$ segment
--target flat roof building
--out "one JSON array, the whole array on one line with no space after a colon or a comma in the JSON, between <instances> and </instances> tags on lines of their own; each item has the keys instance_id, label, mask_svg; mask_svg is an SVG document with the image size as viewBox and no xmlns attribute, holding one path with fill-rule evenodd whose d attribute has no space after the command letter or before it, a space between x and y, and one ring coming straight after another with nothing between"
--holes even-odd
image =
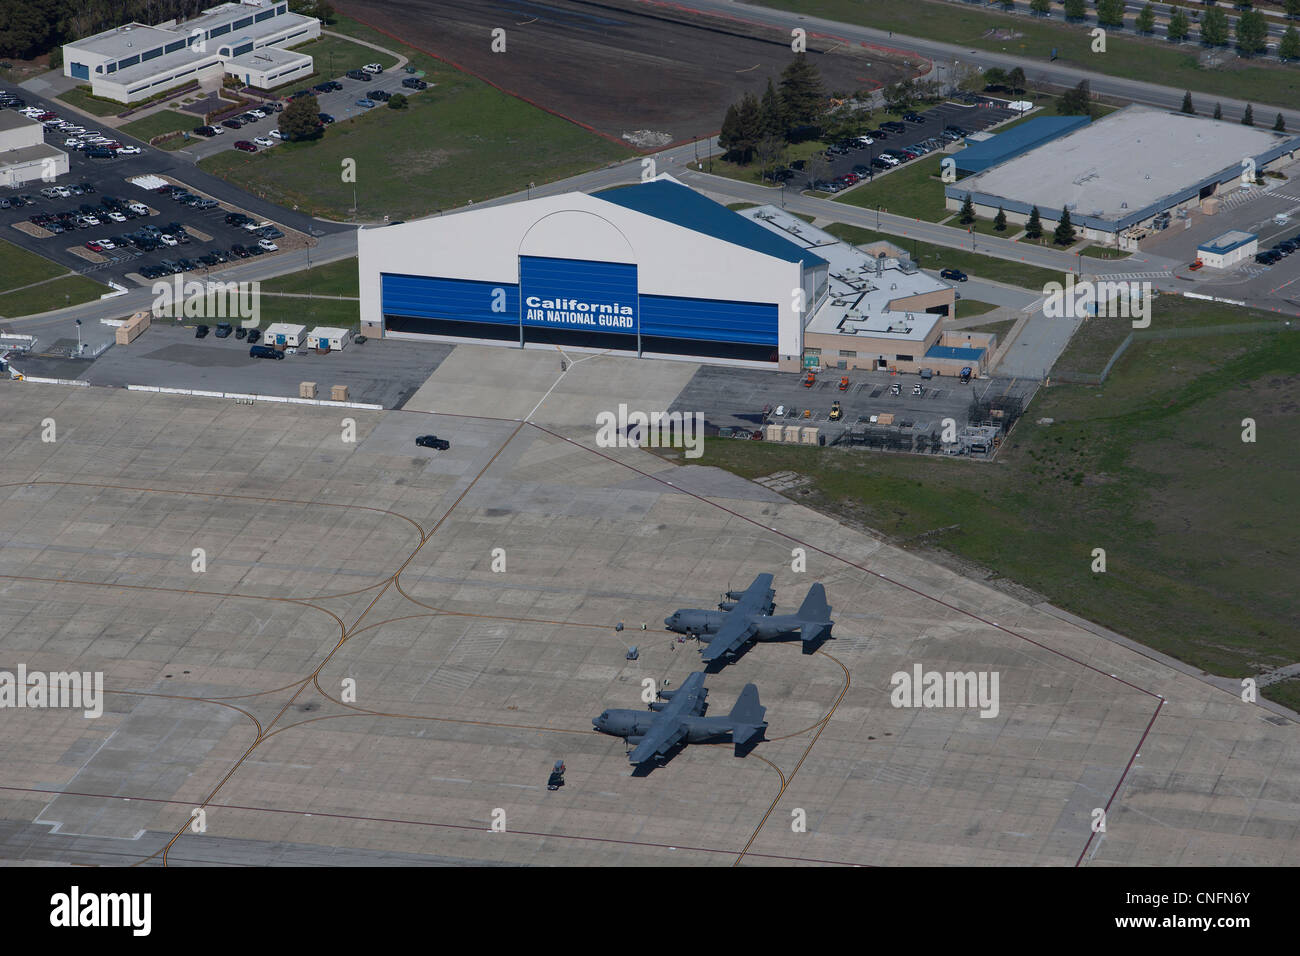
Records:
<instances>
[{"instance_id":1,"label":"flat roof building","mask_svg":"<svg viewBox=\"0 0 1300 956\"><path fill-rule=\"evenodd\" d=\"M1237 229L1223 234L1198 246L1198 257L1206 267L1218 269L1227 269L1246 259L1253 257L1258 250L1258 236Z\"/></svg>"},{"instance_id":2,"label":"flat roof building","mask_svg":"<svg viewBox=\"0 0 1300 956\"><path fill-rule=\"evenodd\" d=\"M1289 160L1300 147L1300 136L1134 104L944 188L947 208L957 211L969 193L979 215L992 218L1001 207L1011 222L1023 224L1035 205L1047 229L1052 228L1066 209L1080 237L1114 244L1125 230L1149 225L1156 217L1171 210L1195 206L1208 197L1241 184L1244 169L1253 177L1279 161Z\"/></svg>"},{"instance_id":3,"label":"flat roof building","mask_svg":"<svg viewBox=\"0 0 1300 956\"><path fill-rule=\"evenodd\" d=\"M1086 116L1039 116L1003 132L992 135L981 141L976 142L953 154L958 174L963 176L975 174L1016 157L1089 124L1091 120Z\"/></svg>"},{"instance_id":4,"label":"flat roof building","mask_svg":"<svg viewBox=\"0 0 1300 956\"><path fill-rule=\"evenodd\" d=\"M42 124L19 113L0 110L0 186L16 187L25 183L40 180L52 181L69 170L69 158L67 153L45 143Z\"/></svg>"},{"instance_id":5,"label":"flat roof building","mask_svg":"<svg viewBox=\"0 0 1300 956\"><path fill-rule=\"evenodd\" d=\"M224 3L208 9L193 19L150 26L133 22L63 46L64 75L91 83L92 94L128 104L192 81L219 78L226 70L227 62L268 47L288 48L320 37L320 20L289 12L287 0L245 0L241 3ZM277 85L302 76L301 61L296 59L293 74L277 73Z\"/></svg>"}]
</instances>

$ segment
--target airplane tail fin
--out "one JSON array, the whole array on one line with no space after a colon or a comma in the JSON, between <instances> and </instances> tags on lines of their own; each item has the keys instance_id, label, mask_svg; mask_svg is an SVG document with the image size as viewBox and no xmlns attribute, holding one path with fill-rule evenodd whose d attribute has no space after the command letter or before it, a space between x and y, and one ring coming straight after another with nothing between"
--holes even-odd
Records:
<instances>
[{"instance_id":1,"label":"airplane tail fin","mask_svg":"<svg viewBox=\"0 0 1300 956\"><path fill-rule=\"evenodd\" d=\"M832 609L827 602L824 586L820 582L812 585L797 614L801 624L800 630L802 642L808 644L830 633L832 622L830 617Z\"/></svg>"},{"instance_id":2,"label":"airplane tail fin","mask_svg":"<svg viewBox=\"0 0 1300 956\"><path fill-rule=\"evenodd\" d=\"M736 706L732 707L731 718L733 723L744 724L752 730L757 730L768 725L763 720L763 715L768 713L766 708L758 702L758 688L751 684L745 684L745 688L736 699Z\"/></svg>"}]
</instances>

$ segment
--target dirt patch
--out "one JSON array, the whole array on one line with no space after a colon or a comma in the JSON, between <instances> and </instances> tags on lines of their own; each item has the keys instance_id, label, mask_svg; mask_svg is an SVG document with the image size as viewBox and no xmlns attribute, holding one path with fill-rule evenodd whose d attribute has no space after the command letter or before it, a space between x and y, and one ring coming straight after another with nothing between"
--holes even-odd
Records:
<instances>
[{"instance_id":1,"label":"dirt patch","mask_svg":"<svg viewBox=\"0 0 1300 956\"><path fill-rule=\"evenodd\" d=\"M212 236L187 225L185 228L186 233L188 234L193 238L201 242L210 242L213 240Z\"/></svg>"},{"instance_id":2,"label":"dirt patch","mask_svg":"<svg viewBox=\"0 0 1300 956\"><path fill-rule=\"evenodd\" d=\"M14 228L30 236L37 238L49 238L55 234L41 227L29 222L20 221L12 224Z\"/></svg>"},{"instance_id":3,"label":"dirt patch","mask_svg":"<svg viewBox=\"0 0 1300 956\"><path fill-rule=\"evenodd\" d=\"M97 264L107 261L106 257L82 246L74 246L72 247L67 247L66 251L83 259L89 262Z\"/></svg>"},{"instance_id":4,"label":"dirt patch","mask_svg":"<svg viewBox=\"0 0 1300 956\"><path fill-rule=\"evenodd\" d=\"M727 107L748 92L761 96L769 77L776 79L792 58L790 33L747 20L742 8L733 15L706 15L665 3L648 3L643 0L550 0L544 7L520 6L511 0L342 0L336 5L344 12L392 36L394 49L404 42L458 66L519 97L638 148L651 149L717 132ZM929 68L929 64L913 53L857 44L809 32L808 53L821 70L828 92L874 90ZM507 55L494 54L487 39L495 27L507 30Z\"/></svg>"}]
</instances>

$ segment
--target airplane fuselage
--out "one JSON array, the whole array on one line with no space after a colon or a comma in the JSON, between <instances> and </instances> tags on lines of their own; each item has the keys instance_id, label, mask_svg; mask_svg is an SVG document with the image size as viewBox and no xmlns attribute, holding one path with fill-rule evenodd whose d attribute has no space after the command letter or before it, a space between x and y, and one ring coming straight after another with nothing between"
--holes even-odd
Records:
<instances>
[{"instance_id":1,"label":"airplane fuselage","mask_svg":"<svg viewBox=\"0 0 1300 956\"><path fill-rule=\"evenodd\" d=\"M720 628L731 612L711 611L700 609L681 609L665 620L665 627L670 631L696 636L707 643ZM746 620L758 629L753 638L759 640L771 640L800 629L801 623L796 615L756 615L745 615Z\"/></svg>"},{"instance_id":2,"label":"airplane fuselage","mask_svg":"<svg viewBox=\"0 0 1300 956\"><path fill-rule=\"evenodd\" d=\"M593 719L593 726L596 731L620 737L641 736L648 733L657 715L653 712L625 709L605 710L599 717ZM731 721L723 717L703 717L690 716L677 719L687 728L686 743L704 743L727 738L731 732Z\"/></svg>"}]
</instances>

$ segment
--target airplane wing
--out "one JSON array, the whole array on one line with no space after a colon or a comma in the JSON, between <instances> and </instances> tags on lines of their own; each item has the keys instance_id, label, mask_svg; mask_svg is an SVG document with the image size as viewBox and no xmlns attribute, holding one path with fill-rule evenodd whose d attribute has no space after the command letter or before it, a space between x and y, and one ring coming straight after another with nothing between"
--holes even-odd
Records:
<instances>
[{"instance_id":1,"label":"airplane wing","mask_svg":"<svg viewBox=\"0 0 1300 956\"><path fill-rule=\"evenodd\" d=\"M761 609L765 609L771 599L771 587L773 580L773 575L769 573L760 573L747 589L737 603L732 613L749 614L759 613Z\"/></svg>"},{"instance_id":2,"label":"airplane wing","mask_svg":"<svg viewBox=\"0 0 1300 956\"><path fill-rule=\"evenodd\" d=\"M684 723L674 719L670 721L661 719L654 725L629 754L629 761L633 764L641 764L657 756L665 754L686 735L687 729Z\"/></svg>"},{"instance_id":3,"label":"airplane wing","mask_svg":"<svg viewBox=\"0 0 1300 956\"><path fill-rule=\"evenodd\" d=\"M666 753L686 735L687 727L681 718L685 716L699 716L709 691L703 686L704 672L694 672L686 678L678 688L670 693L670 702L667 708L659 713L649 731L637 741L629 757L630 763L639 764Z\"/></svg>"},{"instance_id":4,"label":"airplane wing","mask_svg":"<svg viewBox=\"0 0 1300 956\"><path fill-rule=\"evenodd\" d=\"M708 643L700 648L703 662L711 662L726 654L733 653L738 649L757 632L757 627L738 609L729 614L719 629Z\"/></svg>"}]
</instances>

